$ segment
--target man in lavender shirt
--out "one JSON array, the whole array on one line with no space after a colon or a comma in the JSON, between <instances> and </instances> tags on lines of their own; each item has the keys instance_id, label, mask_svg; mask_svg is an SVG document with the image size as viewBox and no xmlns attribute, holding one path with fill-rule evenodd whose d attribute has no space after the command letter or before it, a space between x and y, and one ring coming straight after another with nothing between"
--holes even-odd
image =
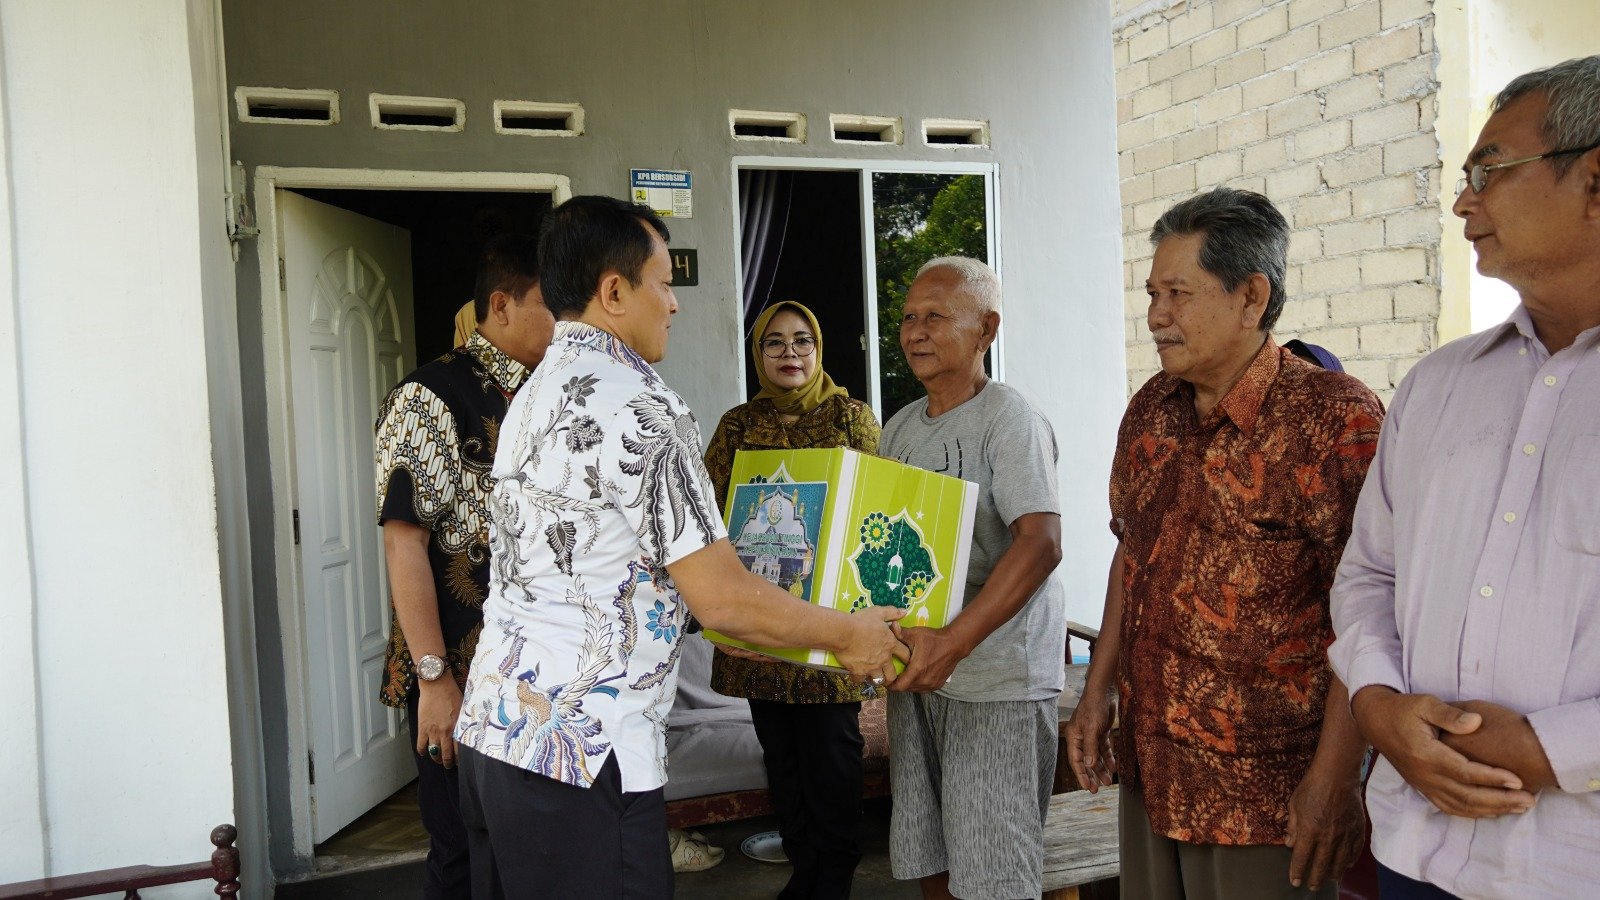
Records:
<instances>
[{"instance_id":1,"label":"man in lavender shirt","mask_svg":"<svg viewBox=\"0 0 1600 900\"><path fill-rule=\"evenodd\" d=\"M1383 897L1566 898L1595 896L1600 875L1600 55L1520 76L1501 93L1466 164L1454 208L1476 250L1479 271L1515 286L1523 302L1502 325L1449 344L1421 361L1396 391L1361 498L1332 595L1334 667L1349 689L1358 726L1384 757L1371 776L1368 800Z\"/></svg>"}]
</instances>

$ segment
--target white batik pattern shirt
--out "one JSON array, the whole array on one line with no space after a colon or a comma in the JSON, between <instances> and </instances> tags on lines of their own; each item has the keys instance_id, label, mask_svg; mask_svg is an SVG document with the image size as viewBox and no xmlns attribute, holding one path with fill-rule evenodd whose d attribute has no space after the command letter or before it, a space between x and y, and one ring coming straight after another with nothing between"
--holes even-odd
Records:
<instances>
[{"instance_id":1,"label":"white batik pattern shirt","mask_svg":"<svg viewBox=\"0 0 1600 900\"><path fill-rule=\"evenodd\" d=\"M701 458L698 425L686 405L643 359L612 335L579 322L562 322L542 363L513 401L502 424L493 470L496 486L491 496L491 572L484 627L468 678L455 738L487 756L569 784L588 788L611 753L617 755L623 792L650 791L666 783L665 722L674 700L680 641L687 611L665 567L726 536Z\"/></svg>"}]
</instances>

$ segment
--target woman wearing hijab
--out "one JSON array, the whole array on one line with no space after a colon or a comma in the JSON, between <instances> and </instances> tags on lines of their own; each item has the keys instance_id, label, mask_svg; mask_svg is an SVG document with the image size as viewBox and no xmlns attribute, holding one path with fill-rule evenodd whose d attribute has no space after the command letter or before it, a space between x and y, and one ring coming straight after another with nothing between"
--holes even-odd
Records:
<instances>
[{"instance_id":1,"label":"woman wearing hijab","mask_svg":"<svg viewBox=\"0 0 1600 900\"><path fill-rule=\"evenodd\" d=\"M779 898L846 898L860 854L857 838L863 782L863 743L858 720L862 698L861 687L843 676L719 646L713 661L711 687L721 694L748 699L757 736L762 746L772 800L778 816L783 847L794 869ZM870 408L836 385L822 368L822 335L814 314L799 302L785 301L768 308L758 319L751 339L761 390L754 399L727 412L719 422L704 459L720 500L727 496L734 453L739 450L845 448L876 454L881 430Z\"/></svg>"}]
</instances>

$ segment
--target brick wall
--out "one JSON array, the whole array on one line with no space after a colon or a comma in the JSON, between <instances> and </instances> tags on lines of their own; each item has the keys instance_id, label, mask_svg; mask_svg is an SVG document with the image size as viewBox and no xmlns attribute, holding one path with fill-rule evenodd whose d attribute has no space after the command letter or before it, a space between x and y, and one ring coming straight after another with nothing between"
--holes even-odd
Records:
<instances>
[{"instance_id":1,"label":"brick wall","mask_svg":"<svg viewBox=\"0 0 1600 900\"><path fill-rule=\"evenodd\" d=\"M1150 268L1149 228L1166 208L1198 191L1223 184L1262 192L1278 205L1292 225L1286 307L1274 332L1280 341L1296 336L1327 347L1387 401L1401 377L1434 343L1439 306L1440 160L1434 125L1437 86L1431 0L1182 0L1174 4L1113 0L1119 112L1118 140L1123 208L1126 331L1130 394L1160 368L1145 323L1144 283Z\"/></svg>"}]
</instances>

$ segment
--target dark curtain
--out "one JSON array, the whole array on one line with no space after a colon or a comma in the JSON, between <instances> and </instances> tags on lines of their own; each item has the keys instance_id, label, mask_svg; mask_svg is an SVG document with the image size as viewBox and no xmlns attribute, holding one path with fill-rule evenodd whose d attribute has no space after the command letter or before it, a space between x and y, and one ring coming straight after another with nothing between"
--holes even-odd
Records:
<instances>
[{"instance_id":1,"label":"dark curtain","mask_svg":"<svg viewBox=\"0 0 1600 900\"><path fill-rule=\"evenodd\" d=\"M743 169L739 174L741 217L741 247L743 283L742 305L746 330L767 306L781 258L787 230L793 183L792 173L787 171Z\"/></svg>"}]
</instances>

